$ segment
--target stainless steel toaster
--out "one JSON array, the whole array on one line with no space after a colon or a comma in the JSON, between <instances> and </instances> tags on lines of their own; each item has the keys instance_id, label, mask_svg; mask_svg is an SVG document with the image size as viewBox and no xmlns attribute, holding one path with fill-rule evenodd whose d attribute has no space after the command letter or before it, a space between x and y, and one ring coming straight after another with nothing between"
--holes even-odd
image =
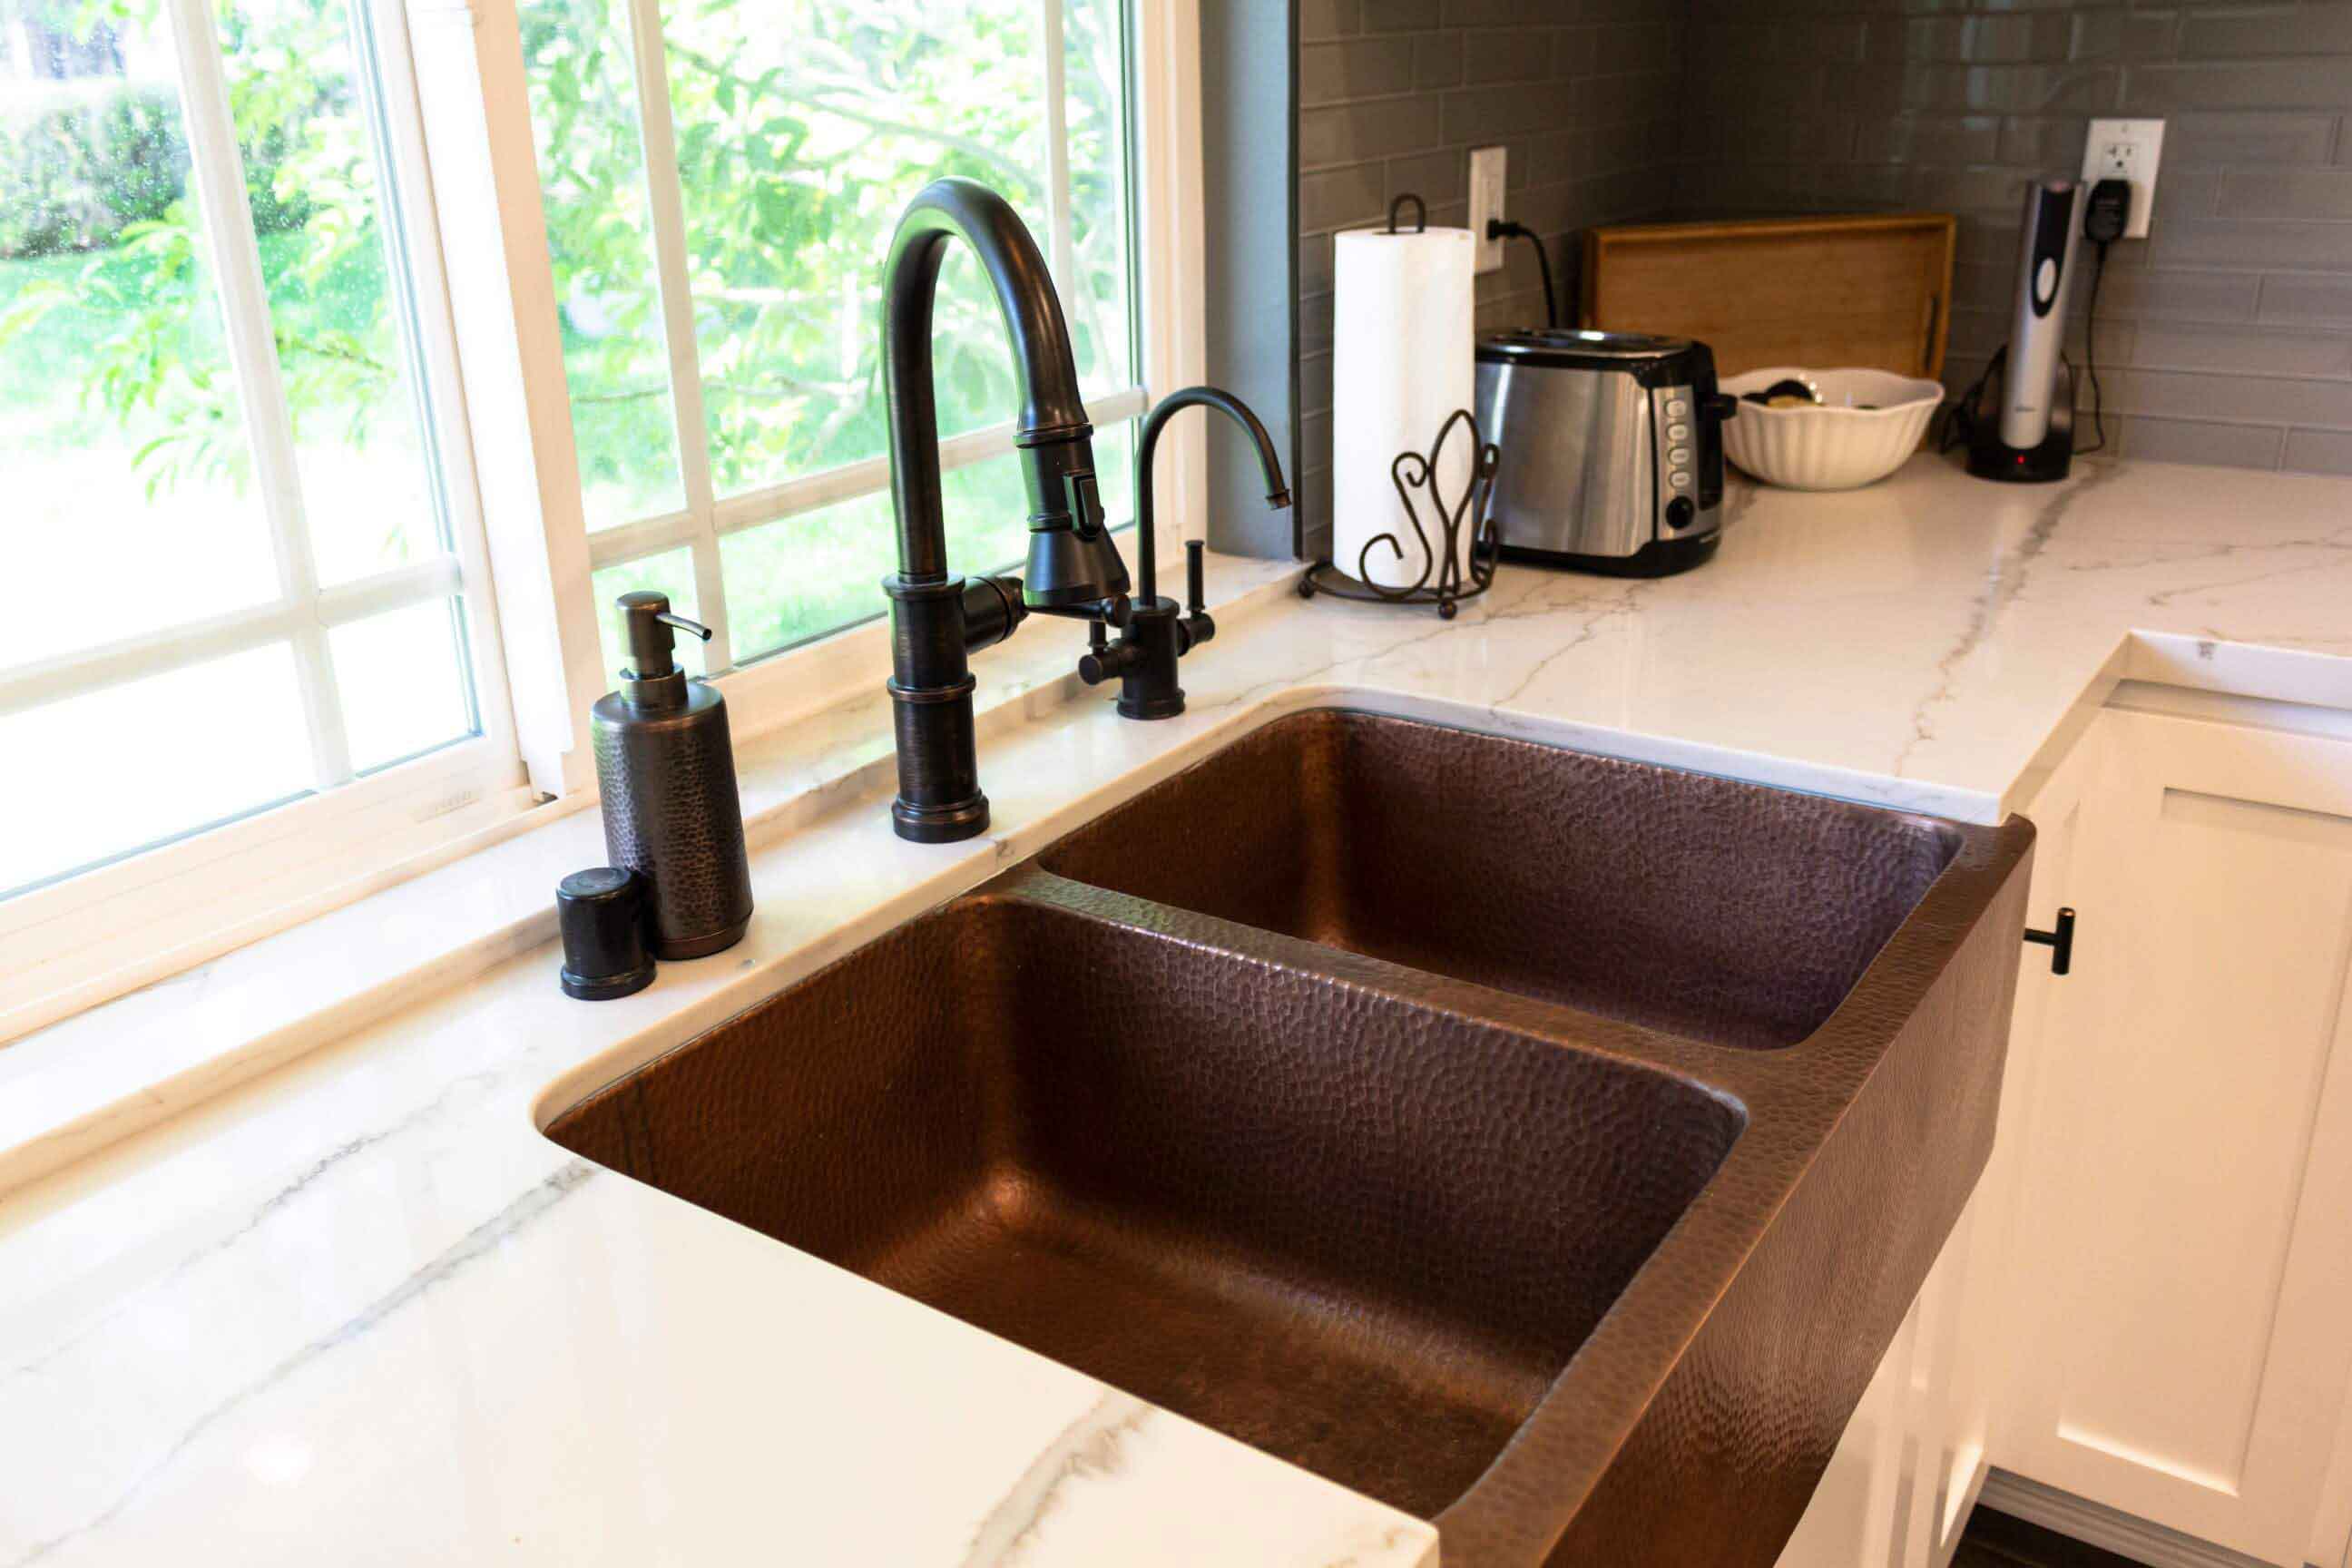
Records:
<instances>
[{"instance_id":1,"label":"stainless steel toaster","mask_svg":"<svg viewBox=\"0 0 2352 1568\"><path fill-rule=\"evenodd\" d=\"M1475 411L1481 432L1501 448L1493 504L1506 559L1621 575L1656 576L1685 570L1709 559L1719 542L1723 493L1722 420L1737 413L1736 403L1717 391L1712 353L1705 343L1672 337L1556 329L1489 334L1476 345Z\"/></svg>"}]
</instances>

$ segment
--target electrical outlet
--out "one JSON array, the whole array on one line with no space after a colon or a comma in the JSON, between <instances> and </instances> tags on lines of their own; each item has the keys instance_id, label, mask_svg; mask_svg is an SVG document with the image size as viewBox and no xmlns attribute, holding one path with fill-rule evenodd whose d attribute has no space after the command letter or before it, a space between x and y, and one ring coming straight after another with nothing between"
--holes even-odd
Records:
<instances>
[{"instance_id":1,"label":"electrical outlet","mask_svg":"<svg viewBox=\"0 0 2352 1568\"><path fill-rule=\"evenodd\" d=\"M2123 237L2143 238L2148 236L2165 122L2161 120L2095 120L2090 122L2081 175L2085 187L2104 179L2122 178L2131 186L2130 208Z\"/></svg>"},{"instance_id":2,"label":"electrical outlet","mask_svg":"<svg viewBox=\"0 0 2352 1568\"><path fill-rule=\"evenodd\" d=\"M1501 145L1475 149L1470 153L1469 195L1469 226L1476 244L1475 271L1484 273L1499 269L1505 265L1505 245L1501 237L1488 237L1488 223L1506 218L1507 149Z\"/></svg>"}]
</instances>

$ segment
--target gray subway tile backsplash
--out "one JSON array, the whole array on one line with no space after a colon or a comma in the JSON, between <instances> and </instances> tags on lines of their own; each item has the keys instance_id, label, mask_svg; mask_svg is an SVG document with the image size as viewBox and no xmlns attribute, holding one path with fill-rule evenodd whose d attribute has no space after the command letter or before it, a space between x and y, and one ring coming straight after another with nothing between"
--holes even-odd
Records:
<instances>
[{"instance_id":1,"label":"gray subway tile backsplash","mask_svg":"<svg viewBox=\"0 0 2352 1568\"><path fill-rule=\"evenodd\" d=\"M2144 460L2258 468L2274 468L2280 466L2284 433L2277 427L2231 425L2200 420L2133 417L2110 421L2110 434L2119 456Z\"/></svg>"},{"instance_id":2,"label":"gray subway tile backsplash","mask_svg":"<svg viewBox=\"0 0 2352 1568\"><path fill-rule=\"evenodd\" d=\"M2320 323L2352 329L2352 276L2279 275L2260 279L2257 313L2263 321Z\"/></svg>"},{"instance_id":3,"label":"gray subway tile backsplash","mask_svg":"<svg viewBox=\"0 0 2352 1568\"><path fill-rule=\"evenodd\" d=\"M2352 8L2340 5L2316 4L2210 10L2191 13L2183 19L2178 44L2183 59L2225 59L2258 56L2352 56Z\"/></svg>"},{"instance_id":4,"label":"gray subway tile backsplash","mask_svg":"<svg viewBox=\"0 0 2352 1568\"><path fill-rule=\"evenodd\" d=\"M1948 384L1963 386L2007 332L2022 181L2076 173L2091 115L2159 114L2168 121L2153 239L2116 245L2100 288L2098 355L2114 449L2151 459L2352 472L2352 0L1301 0L1301 293L1328 295L1332 231L1380 220L1391 195L1412 188L1433 202L1433 220L1464 222L1468 149L1496 142L1510 148L1510 214L1543 233L1570 310L1578 229L1608 222L1933 206L1962 216ZM1515 244L1507 270L1478 281L1480 329L1533 323L1543 309L1531 259ZM1302 361L1303 467L1317 481L1328 461L1329 353ZM1305 319L1328 322L1328 298Z\"/></svg>"},{"instance_id":5,"label":"gray subway tile backsplash","mask_svg":"<svg viewBox=\"0 0 2352 1568\"><path fill-rule=\"evenodd\" d=\"M2136 367L2335 378L2352 377L2352 335L2331 335L2301 331L2250 328L2242 324L2138 323L2129 363Z\"/></svg>"},{"instance_id":6,"label":"gray subway tile backsplash","mask_svg":"<svg viewBox=\"0 0 2352 1568\"><path fill-rule=\"evenodd\" d=\"M1297 0L1298 32L1302 44L1355 35L1361 31L1363 0Z\"/></svg>"},{"instance_id":7,"label":"gray subway tile backsplash","mask_svg":"<svg viewBox=\"0 0 2352 1568\"><path fill-rule=\"evenodd\" d=\"M2294 428L2287 433L2284 467L2299 471L2352 476L2352 432Z\"/></svg>"},{"instance_id":8,"label":"gray subway tile backsplash","mask_svg":"<svg viewBox=\"0 0 2352 1568\"><path fill-rule=\"evenodd\" d=\"M2260 168L2280 165L2326 165L2334 154L2341 116L2324 113L2240 111L2179 115L2168 121L2163 156L2166 166L2210 163Z\"/></svg>"},{"instance_id":9,"label":"gray subway tile backsplash","mask_svg":"<svg viewBox=\"0 0 2352 1568\"><path fill-rule=\"evenodd\" d=\"M2234 268L2259 271L2352 272L2352 225L2338 221L2306 222L2235 219L2167 213L2159 209L2148 243L2158 267ZM2165 195L2159 184L2159 203Z\"/></svg>"},{"instance_id":10,"label":"gray subway tile backsplash","mask_svg":"<svg viewBox=\"0 0 2352 1568\"><path fill-rule=\"evenodd\" d=\"M1567 310L1573 311L1575 229L1660 215L1675 199L1683 79L1684 5L1672 0L1301 0L1299 86L1301 358L1299 446L1303 526L1310 551L1328 544L1333 232L1381 221L1390 200L1407 190L1425 197L1433 224L1465 224L1470 149L1497 143L1508 149L1508 215L1543 236ZM1539 275L1526 245L1511 244L1503 270L1477 279L1476 320L1482 331L1540 323L1544 310Z\"/></svg>"},{"instance_id":11,"label":"gray subway tile backsplash","mask_svg":"<svg viewBox=\"0 0 2352 1568\"><path fill-rule=\"evenodd\" d=\"M2114 246L2100 292L2099 363L2117 450L2161 459L2345 471L2352 427L2352 0L2189 3L2162 0L1691 0L1685 77L1705 111L1677 171L1674 212L1683 217L1917 206L1953 209L1962 217L1948 385L1964 386L2008 331L2021 185L2029 176L2074 176L2092 115L2158 115L2168 121L2152 239ZM1841 37L1860 28L1862 55L1789 51L1791 39ZM1848 160L1811 150L1851 136ZM1775 57L1792 62L1785 72L1759 68Z\"/></svg>"},{"instance_id":12,"label":"gray subway tile backsplash","mask_svg":"<svg viewBox=\"0 0 2352 1568\"><path fill-rule=\"evenodd\" d=\"M2352 220L2352 169L2254 167L2229 167L2221 185L2216 211L2220 216L2260 219Z\"/></svg>"},{"instance_id":13,"label":"gray subway tile backsplash","mask_svg":"<svg viewBox=\"0 0 2352 1568\"><path fill-rule=\"evenodd\" d=\"M2347 72L2339 58L2270 59L2138 67L2132 69L2121 108L2132 115L2158 115L2178 110L2241 109L2251 106L2304 109L2352 107L2352 72Z\"/></svg>"},{"instance_id":14,"label":"gray subway tile backsplash","mask_svg":"<svg viewBox=\"0 0 2352 1568\"><path fill-rule=\"evenodd\" d=\"M1362 0L1363 26L1368 33L1412 32L1429 29L1438 25L1439 0Z\"/></svg>"},{"instance_id":15,"label":"gray subway tile backsplash","mask_svg":"<svg viewBox=\"0 0 2352 1568\"><path fill-rule=\"evenodd\" d=\"M1328 104L1411 90L1415 81L1415 53L1411 37L1383 37L1302 44L1299 63L1299 92L1303 103Z\"/></svg>"}]
</instances>

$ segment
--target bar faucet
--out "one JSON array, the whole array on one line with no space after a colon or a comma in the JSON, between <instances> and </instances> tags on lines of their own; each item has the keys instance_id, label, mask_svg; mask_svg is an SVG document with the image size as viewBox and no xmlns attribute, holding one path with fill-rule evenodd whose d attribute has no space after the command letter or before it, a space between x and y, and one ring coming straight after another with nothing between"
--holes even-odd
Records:
<instances>
[{"instance_id":1,"label":"bar faucet","mask_svg":"<svg viewBox=\"0 0 2352 1568\"><path fill-rule=\"evenodd\" d=\"M1104 521L1087 417L1082 403L1068 331L1045 261L1019 216L997 192L967 178L943 178L919 192L901 216L885 266L883 344L889 452L898 539L898 570L881 584L891 604L894 674L890 681L899 788L891 811L898 837L927 844L962 840L985 831L990 811L978 782L970 653L1005 640L1032 611L1122 626L1128 618L1129 575ZM1023 577L961 578L948 572L931 356L933 302L947 242L958 236L973 247L994 291L1013 353L1022 402L1014 441L1025 471L1030 542Z\"/></svg>"},{"instance_id":2,"label":"bar faucet","mask_svg":"<svg viewBox=\"0 0 2352 1568\"><path fill-rule=\"evenodd\" d=\"M1108 642L1104 621L1097 619L1090 628L1090 650L1079 664L1080 678L1091 686L1117 677L1122 681L1116 710L1126 719L1154 720L1174 717L1184 710L1185 696L1177 680L1179 658L1214 636L1215 626L1204 608L1203 547L1200 541L1187 541L1187 605L1181 612L1174 600L1157 596L1153 459L1160 432L1175 413L1195 405L1223 412L1240 425L1255 444L1271 510L1281 510L1292 504L1273 442L1260 421L1242 400L1218 387L1199 384L1171 394L1152 408L1144 419L1138 445L1135 492L1137 498L1140 587L1117 642Z\"/></svg>"}]
</instances>

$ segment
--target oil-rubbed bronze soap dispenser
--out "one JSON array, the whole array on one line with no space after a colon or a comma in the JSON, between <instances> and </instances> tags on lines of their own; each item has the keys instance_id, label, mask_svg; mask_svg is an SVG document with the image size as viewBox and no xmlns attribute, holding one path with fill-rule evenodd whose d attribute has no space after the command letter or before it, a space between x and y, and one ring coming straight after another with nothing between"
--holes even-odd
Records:
<instances>
[{"instance_id":1,"label":"oil-rubbed bronze soap dispenser","mask_svg":"<svg viewBox=\"0 0 2352 1568\"><path fill-rule=\"evenodd\" d=\"M708 683L687 678L673 659L675 630L709 639L709 629L671 612L667 595L641 590L616 599L629 664L620 671L620 688L593 703L591 723L610 864L639 871L650 882L654 953L662 961L694 959L730 947L745 933L752 908L746 847L727 714L722 696Z\"/></svg>"}]
</instances>

